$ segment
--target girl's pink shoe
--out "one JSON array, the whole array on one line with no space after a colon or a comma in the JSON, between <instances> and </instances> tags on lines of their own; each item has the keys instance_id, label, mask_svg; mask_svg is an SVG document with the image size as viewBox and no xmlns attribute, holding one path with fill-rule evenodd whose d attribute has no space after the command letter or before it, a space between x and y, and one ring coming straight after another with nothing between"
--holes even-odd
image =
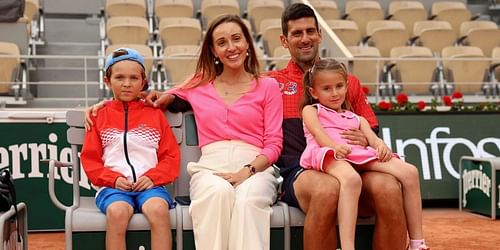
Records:
<instances>
[{"instance_id":1,"label":"girl's pink shoe","mask_svg":"<svg viewBox=\"0 0 500 250\"><path fill-rule=\"evenodd\" d=\"M408 250L430 250L430 247L428 247L424 244L421 245L417 248L413 249L409 247L408 246Z\"/></svg>"}]
</instances>

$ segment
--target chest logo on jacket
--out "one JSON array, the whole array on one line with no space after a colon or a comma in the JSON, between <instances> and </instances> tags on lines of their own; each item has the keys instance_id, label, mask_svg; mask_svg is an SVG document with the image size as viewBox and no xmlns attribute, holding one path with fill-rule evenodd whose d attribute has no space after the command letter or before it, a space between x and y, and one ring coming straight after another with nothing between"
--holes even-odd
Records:
<instances>
[{"instance_id":1,"label":"chest logo on jacket","mask_svg":"<svg viewBox=\"0 0 500 250\"><path fill-rule=\"evenodd\" d=\"M280 88L282 93L286 95L293 95L297 93L298 87L297 83L295 82L289 82L285 83L280 83Z\"/></svg>"}]
</instances>

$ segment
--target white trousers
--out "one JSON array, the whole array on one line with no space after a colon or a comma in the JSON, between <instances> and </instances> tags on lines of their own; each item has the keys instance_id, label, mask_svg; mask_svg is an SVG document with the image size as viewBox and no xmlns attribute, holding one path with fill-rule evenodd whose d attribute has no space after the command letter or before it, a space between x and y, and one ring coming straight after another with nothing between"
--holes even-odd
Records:
<instances>
[{"instance_id":1,"label":"white trousers","mask_svg":"<svg viewBox=\"0 0 500 250\"><path fill-rule=\"evenodd\" d=\"M188 171L191 175L190 188L191 204L189 210L192 217L196 249L201 250L257 250L270 248L270 218L272 211L271 206L277 197L276 188L277 182L274 176L274 170L270 167L264 171L256 173L235 188L227 181L213 174L217 172L235 172L241 169L244 165L249 163L260 154L260 149L252 145L239 141L220 141L202 147L202 155L198 163L188 163Z\"/></svg>"}]
</instances>

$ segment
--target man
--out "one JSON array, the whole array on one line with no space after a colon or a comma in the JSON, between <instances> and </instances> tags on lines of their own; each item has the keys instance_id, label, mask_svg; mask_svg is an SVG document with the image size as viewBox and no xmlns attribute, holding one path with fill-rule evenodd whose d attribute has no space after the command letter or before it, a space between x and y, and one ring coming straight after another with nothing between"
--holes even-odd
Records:
<instances>
[{"instance_id":1,"label":"man","mask_svg":"<svg viewBox=\"0 0 500 250\"><path fill-rule=\"evenodd\" d=\"M303 169L299 164L299 158L305 147L305 142L302 124L298 109L303 90L302 79L303 73L308 70L319 57L318 49L322 38L314 12L309 6L299 3L289 5L282 15L282 33L280 37L282 45L290 51L291 59L285 69L269 72L268 75L277 79L281 83L284 109L283 133L284 137L282 153L277 163L281 170L284 181L282 186L283 192L281 199L290 205L300 208L306 215L304 225L304 249L326 249L336 246L336 214L338 195L340 186L338 181L329 175L318 171ZM364 217L374 215L376 219L375 231L373 241L373 249L404 249L406 242L406 226L400 186L394 177L386 174L374 172L361 173L363 183L359 206L359 215ZM378 123L374 114L367 102L366 97L361 89L358 79L350 74L349 79L349 100L354 112L366 118L374 130L378 131ZM359 130L345 132L344 136L354 144L367 145L366 139Z\"/></svg>"}]
</instances>

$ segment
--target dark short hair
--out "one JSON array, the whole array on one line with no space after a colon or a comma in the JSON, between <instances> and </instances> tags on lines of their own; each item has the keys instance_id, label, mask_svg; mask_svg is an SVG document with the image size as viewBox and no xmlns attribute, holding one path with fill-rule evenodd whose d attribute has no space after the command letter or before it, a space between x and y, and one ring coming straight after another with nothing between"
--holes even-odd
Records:
<instances>
[{"instance_id":1,"label":"dark short hair","mask_svg":"<svg viewBox=\"0 0 500 250\"><path fill-rule=\"evenodd\" d=\"M310 17L314 18L316 27L319 32L319 30L317 18L313 9L309 6L302 3L295 3L290 5L286 8L282 14L281 20L282 32L285 37L288 33L288 22L302 18Z\"/></svg>"}]
</instances>

